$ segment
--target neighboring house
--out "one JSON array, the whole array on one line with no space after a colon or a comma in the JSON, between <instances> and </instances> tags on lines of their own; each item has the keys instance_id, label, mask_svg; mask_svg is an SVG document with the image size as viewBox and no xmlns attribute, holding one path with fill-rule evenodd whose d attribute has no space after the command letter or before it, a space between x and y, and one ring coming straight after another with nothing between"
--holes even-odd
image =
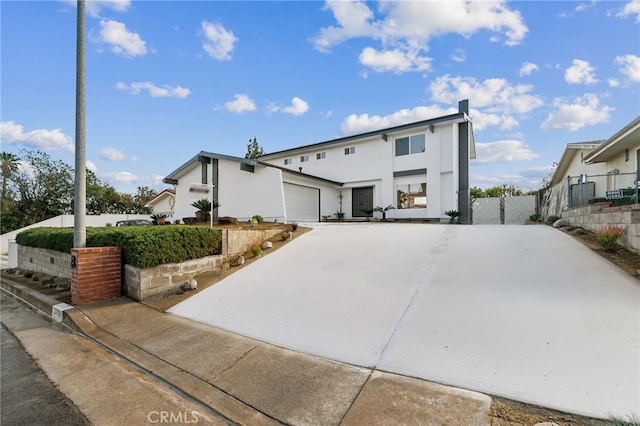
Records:
<instances>
[{"instance_id":1,"label":"neighboring house","mask_svg":"<svg viewBox=\"0 0 640 426\"><path fill-rule=\"evenodd\" d=\"M595 165L600 164L604 164L606 169L610 172L621 173L635 173L639 170L640 164L640 116L639 116L609 139L602 144L585 157L585 163Z\"/></svg>"},{"instance_id":2,"label":"neighboring house","mask_svg":"<svg viewBox=\"0 0 640 426\"><path fill-rule=\"evenodd\" d=\"M168 219L174 217L175 197L176 192L175 189L165 189L145 204L145 207L151 208L153 214L160 215L166 215Z\"/></svg>"},{"instance_id":3,"label":"neighboring house","mask_svg":"<svg viewBox=\"0 0 640 426\"><path fill-rule=\"evenodd\" d=\"M462 214L462 223L469 220L469 159L475 159L475 146L472 127L468 114L468 101L460 101L458 113L427 120L336 139L267 154L252 160L201 151L165 178L164 182L176 186L175 218L195 217L195 209L189 205L198 198L212 198L221 204L213 216L233 216L244 221L259 213L266 219L286 222L319 221L323 217L342 213L346 219L365 218L368 210L378 207L394 206L386 214L388 218L449 220L444 211L459 210Z\"/></svg>"},{"instance_id":4,"label":"neighboring house","mask_svg":"<svg viewBox=\"0 0 640 426\"><path fill-rule=\"evenodd\" d=\"M640 165L640 117L638 117L609 139L602 141L575 143L568 144L551 179L551 191L547 191L546 199L543 206L543 216L555 215L560 216L565 209L587 203L591 200L606 197L608 191L631 188L635 188L637 183L637 172Z\"/></svg>"}]
</instances>

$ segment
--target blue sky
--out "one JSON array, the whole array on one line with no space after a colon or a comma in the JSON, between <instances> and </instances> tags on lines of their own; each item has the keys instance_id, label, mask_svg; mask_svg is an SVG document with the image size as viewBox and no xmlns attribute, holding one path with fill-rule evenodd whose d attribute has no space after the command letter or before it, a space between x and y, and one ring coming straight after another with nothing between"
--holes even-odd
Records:
<instances>
[{"instance_id":1,"label":"blue sky","mask_svg":"<svg viewBox=\"0 0 640 426\"><path fill-rule=\"evenodd\" d=\"M456 112L458 100L469 99L479 157L471 165L471 185L485 188L505 183L535 190L561 155L567 143L607 139L640 114L640 1L383 1L379 2L315 1L87 1L86 34L87 166L119 191L133 193L138 185L164 189L161 179L202 150L243 157L250 138L256 137L267 153ZM17 153L21 148L38 149L73 166L75 134L75 49L76 9L74 1L1 1L1 83L0 135L3 151Z\"/></svg>"}]
</instances>

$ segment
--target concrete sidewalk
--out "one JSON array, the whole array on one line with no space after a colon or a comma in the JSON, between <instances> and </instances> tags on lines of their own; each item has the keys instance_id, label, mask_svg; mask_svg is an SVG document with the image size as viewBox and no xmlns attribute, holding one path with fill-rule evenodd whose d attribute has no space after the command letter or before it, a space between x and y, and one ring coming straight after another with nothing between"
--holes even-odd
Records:
<instances>
[{"instance_id":1,"label":"concrete sidewalk","mask_svg":"<svg viewBox=\"0 0 640 426\"><path fill-rule=\"evenodd\" d=\"M64 311L63 322L88 338L211 409L219 417L202 415L199 419L200 424L219 423L221 417L234 424L257 425L283 424L300 425L420 424L427 425L489 425L491 398L487 395L340 363L280 348L193 321L162 313L124 297ZM16 335L28 341L27 349L35 350L39 359L46 360L48 356L39 349L49 340L40 326L34 331ZM192 406L178 408L155 402L156 410L182 412L198 411ZM54 382L69 373L61 374L60 368L47 361L44 367L49 366L53 372L47 371ZM73 344L87 345L70 335L64 342L56 345L57 349ZM30 290L23 287L16 290L26 300L33 297ZM131 394L129 404L136 406L138 397ZM11 282L3 279L3 289L10 290ZM137 417L149 414L141 407ZM76 382L76 393L81 392L82 386ZM105 365L95 361L95 369ZM47 297L37 296L39 304ZM114 410L103 404L103 410Z\"/></svg>"}]
</instances>

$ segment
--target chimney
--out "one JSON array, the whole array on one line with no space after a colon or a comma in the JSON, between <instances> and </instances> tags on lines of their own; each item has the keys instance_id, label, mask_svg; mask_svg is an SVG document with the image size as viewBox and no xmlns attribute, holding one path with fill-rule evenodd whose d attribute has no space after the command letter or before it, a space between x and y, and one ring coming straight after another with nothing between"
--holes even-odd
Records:
<instances>
[{"instance_id":1,"label":"chimney","mask_svg":"<svg viewBox=\"0 0 640 426\"><path fill-rule=\"evenodd\" d=\"M459 113L466 113L468 116L469 112L469 100L467 99L465 100L459 101Z\"/></svg>"}]
</instances>

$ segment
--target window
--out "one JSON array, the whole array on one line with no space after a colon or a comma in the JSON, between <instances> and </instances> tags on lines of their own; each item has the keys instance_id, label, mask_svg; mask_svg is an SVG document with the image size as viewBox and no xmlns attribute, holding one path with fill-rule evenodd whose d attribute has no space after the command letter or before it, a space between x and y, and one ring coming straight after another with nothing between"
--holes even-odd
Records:
<instances>
[{"instance_id":1,"label":"window","mask_svg":"<svg viewBox=\"0 0 640 426\"><path fill-rule=\"evenodd\" d=\"M411 184L405 184L397 185L397 209L426 208L427 203L426 192L426 183L413 183Z\"/></svg>"},{"instance_id":2,"label":"window","mask_svg":"<svg viewBox=\"0 0 640 426\"><path fill-rule=\"evenodd\" d=\"M355 154L355 147L349 147L344 149L344 155L348 155Z\"/></svg>"},{"instance_id":3,"label":"window","mask_svg":"<svg viewBox=\"0 0 640 426\"><path fill-rule=\"evenodd\" d=\"M286 158L288 159L284 159L284 165L291 165L292 163L292 159L290 158Z\"/></svg>"},{"instance_id":4,"label":"window","mask_svg":"<svg viewBox=\"0 0 640 426\"><path fill-rule=\"evenodd\" d=\"M419 134L408 137L399 138L395 140L395 147L396 151L394 155L399 156L425 152L425 134Z\"/></svg>"},{"instance_id":5,"label":"window","mask_svg":"<svg viewBox=\"0 0 640 426\"><path fill-rule=\"evenodd\" d=\"M316 154L316 158L317 160L321 160L326 158L326 152L321 152Z\"/></svg>"},{"instance_id":6,"label":"window","mask_svg":"<svg viewBox=\"0 0 640 426\"><path fill-rule=\"evenodd\" d=\"M304 155L300 157L300 162L308 162L309 160L309 155Z\"/></svg>"}]
</instances>

